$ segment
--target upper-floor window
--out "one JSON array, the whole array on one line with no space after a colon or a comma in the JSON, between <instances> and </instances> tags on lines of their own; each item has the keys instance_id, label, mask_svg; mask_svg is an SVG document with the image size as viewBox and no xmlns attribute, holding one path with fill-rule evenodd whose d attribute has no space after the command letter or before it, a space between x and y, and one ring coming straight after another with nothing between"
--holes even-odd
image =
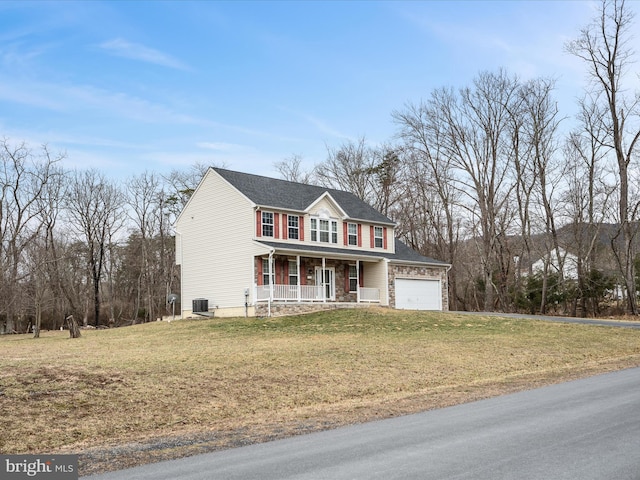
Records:
<instances>
[{"instance_id":1,"label":"upper-floor window","mask_svg":"<svg viewBox=\"0 0 640 480\"><path fill-rule=\"evenodd\" d=\"M310 218L311 228L311 240L317 242L338 244L338 229L337 220L317 218Z\"/></svg>"},{"instance_id":2,"label":"upper-floor window","mask_svg":"<svg viewBox=\"0 0 640 480\"><path fill-rule=\"evenodd\" d=\"M358 229L357 224L352 223L348 223L348 245L358 246Z\"/></svg>"},{"instance_id":3,"label":"upper-floor window","mask_svg":"<svg viewBox=\"0 0 640 480\"><path fill-rule=\"evenodd\" d=\"M262 212L262 236L269 237L274 237L274 214L271 212Z\"/></svg>"},{"instance_id":4,"label":"upper-floor window","mask_svg":"<svg viewBox=\"0 0 640 480\"><path fill-rule=\"evenodd\" d=\"M375 227L374 228L374 246L377 248L383 248L384 244L383 235L383 227L379 227L377 226Z\"/></svg>"},{"instance_id":5,"label":"upper-floor window","mask_svg":"<svg viewBox=\"0 0 640 480\"><path fill-rule=\"evenodd\" d=\"M299 217L296 215L289 215L287 220L288 226L288 239L299 239Z\"/></svg>"}]
</instances>

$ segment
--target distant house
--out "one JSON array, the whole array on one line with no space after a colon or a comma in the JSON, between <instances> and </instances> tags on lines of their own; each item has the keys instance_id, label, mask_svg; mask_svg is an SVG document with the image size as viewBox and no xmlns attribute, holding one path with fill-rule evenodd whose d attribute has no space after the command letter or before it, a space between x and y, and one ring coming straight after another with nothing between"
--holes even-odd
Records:
<instances>
[{"instance_id":1,"label":"distant house","mask_svg":"<svg viewBox=\"0 0 640 480\"><path fill-rule=\"evenodd\" d=\"M332 308L378 305L401 309L448 310L447 279L449 264L422 256L395 238L395 223L350 193L342 191L216 168L209 168L176 222L176 261L181 267L181 300L183 317L194 314L224 316L268 316Z\"/></svg>"},{"instance_id":2,"label":"distant house","mask_svg":"<svg viewBox=\"0 0 640 480\"><path fill-rule=\"evenodd\" d=\"M543 273L546 269L547 273L560 274L562 269L562 278L574 280L578 278L578 257L562 248L559 248L558 253L554 250L547 256L540 258L534 262L531 267L531 271L534 273ZM545 270L545 264L547 267Z\"/></svg>"}]
</instances>

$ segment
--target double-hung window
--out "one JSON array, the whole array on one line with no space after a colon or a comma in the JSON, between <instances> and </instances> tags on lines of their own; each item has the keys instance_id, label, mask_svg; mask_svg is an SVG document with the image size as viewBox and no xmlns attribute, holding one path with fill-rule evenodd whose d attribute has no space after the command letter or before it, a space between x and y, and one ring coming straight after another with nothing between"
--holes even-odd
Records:
<instances>
[{"instance_id":1,"label":"double-hung window","mask_svg":"<svg viewBox=\"0 0 640 480\"><path fill-rule=\"evenodd\" d=\"M384 244L383 237L383 227L376 227L378 226L374 227L374 246L377 248L383 248Z\"/></svg>"},{"instance_id":2,"label":"double-hung window","mask_svg":"<svg viewBox=\"0 0 640 480\"><path fill-rule=\"evenodd\" d=\"M262 276L263 274L263 285L270 285L271 283L270 263L268 259L263 259Z\"/></svg>"},{"instance_id":3,"label":"double-hung window","mask_svg":"<svg viewBox=\"0 0 640 480\"><path fill-rule=\"evenodd\" d=\"M298 267L296 261L289 261L288 271L289 281L289 285L293 286L298 285Z\"/></svg>"},{"instance_id":4,"label":"double-hung window","mask_svg":"<svg viewBox=\"0 0 640 480\"><path fill-rule=\"evenodd\" d=\"M317 218L311 218L311 240L317 242L338 244L338 227L337 220Z\"/></svg>"},{"instance_id":5,"label":"double-hung window","mask_svg":"<svg viewBox=\"0 0 640 480\"><path fill-rule=\"evenodd\" d=\"M299 217L296 215L288 215L287 219L288 227L288 239L299 239Z\"/></svg>"},{"instance_id":6,"label":"double-hung window","mask_svg":"<svg viewBox=\"0 0 640 480\"><path fill-rule=\"evenodd\" d=\"M329 243L329 227L330 221L321 219L319 221L319 241L323 243Z\"/></svg>"},{"instance_id":7,"label":"double-hung window","mask_svg":"<svg viewBox=\"0 0 640 480\"><path fill-rule=\"evenodd\" d=\"M355 265L349 265L349 291L351 292L355 292L357 291L358 281L358 277L357 266Z\"/></svg>"},{"instance_id":8,"label":"double-hung window","mask_svg":"<svg viewBox=\"0 0 640 480\"><path fill-rule=\"evenodd\" d=\"M271 212L266 212L262 211L262 237L274 237L274 214Z\"/></svg>"},{"instance_id":9,"label":"double-hung window","mask_svg":"<svg viewBox=\"0 0 640 480\"><path fill-rule=\"evenodd\" d=\"M358 244L358 231L357 224L352 223L348 223L348 245L357 246Z\"/></svg>"}]
</instances>

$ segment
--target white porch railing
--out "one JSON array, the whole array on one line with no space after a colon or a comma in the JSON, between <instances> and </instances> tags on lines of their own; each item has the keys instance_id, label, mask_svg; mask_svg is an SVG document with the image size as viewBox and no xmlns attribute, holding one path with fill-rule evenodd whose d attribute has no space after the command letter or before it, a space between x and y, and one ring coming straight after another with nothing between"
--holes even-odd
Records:
<instances>
[{"instance_id":1,"label":"white porch railing","mask_svg":"<svg viewBox=\"0 0 640 480\"><path fill-rule=\"evenodd\" d=\"M273 284L273 301L323 301L323 286L293 285L289 285ZM257 286L257 300L260 301L269 300L270 297L271 287L268 285Z\"/></svg>"},{"instance_id":2,"label":"white porch railing","mask_svg":"<svg viewBox=\"0 0 640 480\"><path fill-rule=\"evenodd\" d=\"M326 288L322 286L296 285L288 285L274 284L273 286L265 285L257 286L256 297L257 301L266 301L270 299L271 287L273 288L273 294L272 301L287 301L310 302L321 302L325 300L324 295ZM376 288L370 288L360 287L359 297L361 302L380 302L380 290ZM333 301L328 298L327 301Z\"/></svg>"}]
</instances>

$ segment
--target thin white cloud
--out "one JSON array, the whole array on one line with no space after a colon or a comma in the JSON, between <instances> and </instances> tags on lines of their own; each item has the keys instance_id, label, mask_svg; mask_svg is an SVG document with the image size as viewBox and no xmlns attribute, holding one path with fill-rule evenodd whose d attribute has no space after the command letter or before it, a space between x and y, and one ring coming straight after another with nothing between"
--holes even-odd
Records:
<instances>
[{"instance_id":1,"label":"thin white cloud","mask_svg":"<svg viewBox=\"0 0 640 480\"><path fill-rule=\"evenodd\" d=\"M339 131L329 125L324 121L312 115L308 114L304 112L297 111L283 106L279 106L280 110L287 112L305 120L308 123L312 125L319 131L329 136L344 139L350 139L352 137Z\"/></svg>"},{"instance_id":2,"label":"thin white cloud","mask_svg":"<svg viewBox=\"0 0 640 480\"><path fill-rule=\"evenodd\" d=\"M47 110L70 113L82 111L93 110L114 115L120 118L125 118L150 124L172 123L177 124L188 124L212 127L219 125L214 122L179 112L163 104L156 103L127 93L110 91L88 85L72 85L13 79L7 76L0 76L0 101L22 104Z\"/></svg>"},{"instance_id":3,"label":"thin white cloud","mask_svg":"<svg viewBox=\"0 0 640 480\"><path fill-rule=\"evenodd\" d=\"M232 152L245 151L253 147L250 147L238 144L223 142L198 142L196 146L203 149L221 152Z\"/></svg>"},{"instance_id":4,"label":"thin white cloud","mask_svg":"<svg viewBox=\"0 0 640 480\"><path fill-rule=\"evenodd\" d=\"M117 38L101 43L99 47L112 55L162 66L175 69L184 70L191 70L191 68L179 60L170 55L144 45L130 42L121 38Z\"/></svg>"}]
</instances>

